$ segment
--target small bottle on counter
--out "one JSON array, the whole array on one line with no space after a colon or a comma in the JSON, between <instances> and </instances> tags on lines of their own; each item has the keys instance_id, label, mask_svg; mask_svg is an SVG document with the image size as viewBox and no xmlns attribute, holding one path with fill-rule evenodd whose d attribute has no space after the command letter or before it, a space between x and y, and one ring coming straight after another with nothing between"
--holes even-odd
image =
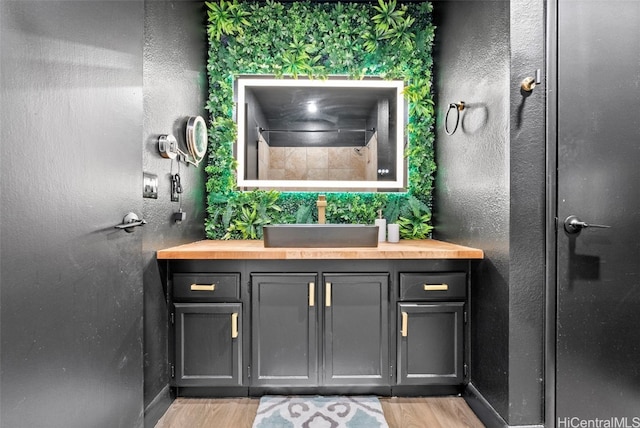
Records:
<instances>
[{"instance_id":1,"label":"small bottle on counter","mask_svg":"<svg viewBox=\"0 0 640 428\"><path fill-rule=\"evenodd\" d=\"M378 210L379 218L375 220L375 225L379 227L378 234L378 242L384 242L386 239L386 221L387 220L382 217L382 209Z\"/></svg>"}]
</instances>

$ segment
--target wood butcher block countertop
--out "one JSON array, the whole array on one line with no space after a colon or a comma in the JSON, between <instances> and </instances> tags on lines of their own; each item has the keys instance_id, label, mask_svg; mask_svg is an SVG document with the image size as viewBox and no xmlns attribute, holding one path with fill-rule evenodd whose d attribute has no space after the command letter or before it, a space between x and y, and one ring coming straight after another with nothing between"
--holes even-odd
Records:
<instances>
[{"instance_id":1,"label":"wood butcher block countertop","mask_svg":"<svg viewBox=\"0 0 640 428\"><path fill-rule=\"evenodd\" d=\"M376 247L332 248L265 248L263 242L258 240L203 240L157 251L157 258L164 260L194 259L241 260L325 259L455 259L482 259L484 255L482 250L436 240L402 240L398 243L392 243L382 242Z\"/></svg>"}]
</instances>

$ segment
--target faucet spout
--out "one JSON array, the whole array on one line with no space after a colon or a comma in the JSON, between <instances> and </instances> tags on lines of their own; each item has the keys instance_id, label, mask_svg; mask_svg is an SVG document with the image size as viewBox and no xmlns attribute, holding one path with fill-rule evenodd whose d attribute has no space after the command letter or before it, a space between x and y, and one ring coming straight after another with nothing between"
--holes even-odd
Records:
<instances>
[{"instance_id":1,"label":"faucet spout","mask_svg":"<svg viewBox=\"0 0 640 428\"><path fill-rule=\"evenodd\" d=\"M325 224L326 222L326 216L325 212L327 204L325 195L318 195L318 199L316 203L318 211L318 224Z\"/></svg>"}]
</instances>

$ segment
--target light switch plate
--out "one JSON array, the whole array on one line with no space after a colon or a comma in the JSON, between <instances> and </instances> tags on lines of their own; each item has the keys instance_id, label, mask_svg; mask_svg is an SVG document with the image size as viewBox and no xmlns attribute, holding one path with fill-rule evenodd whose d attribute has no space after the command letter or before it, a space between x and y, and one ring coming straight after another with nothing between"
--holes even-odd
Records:
<instances>
[{"instance_id":1,"label":"light switch plate","mask_svg":"<svg viewBox=\"0 0 640 428\"><path fill-rule=\"evenodd\" d=\"M158 199L158 176L154 174L146 173L146 171L143 175L143 198L149 198Z\"/></svg>"}]
</instances>

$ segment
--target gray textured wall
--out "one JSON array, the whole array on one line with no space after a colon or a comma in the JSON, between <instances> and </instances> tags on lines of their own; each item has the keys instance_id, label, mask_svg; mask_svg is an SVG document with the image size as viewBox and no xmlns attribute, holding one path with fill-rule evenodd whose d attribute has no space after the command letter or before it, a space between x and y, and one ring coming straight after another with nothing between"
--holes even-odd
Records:
<instances>
[{"instance_id":1,"label":"gray textured wall","mask_svg":"<svg viewBox=\"0 0 640 428\"><path fill-rule=\"evenodd\" d=\"M511 2L501 1L435 1L437 33L435 72L438 113L437 120L436 158L438 166L434 202L434 237L485 249L485 260L474 265L471 299L472 320L471 367L471 383L505 421L512 425L537 424L543 422L542 365L543 352L545 171L544 86L527 97L520 92L520 81L538 68L544 69L544 13L542 1ZM453 136L447 136L443 129L448 103L466 101L459 128Z\"/></svg>"},{"instance_id":2,"label":"gray textured wall","mask_svg":"<svg viewBox=\"0 0 640 428\"><path fill-rule=\"evenodd\" d=\"M208 86L206 72L207 44L205 24L206 15L203 3L186 1L145 1L144 88L143 168L145 172L157 174L159 179L159 199L144 199L143 212L149 223L144 230L143 242L144 288L144 365L145 426L152 426L170 403L169 390L169 371L167 365L167 333L168 327L166 301L155 254L155 250L197 240L204 239L204 220L206 203L204 179L205 158L199 167L180 165L180 175L184 192L181 196L181 203L170 201L170 174L178 171L177 162L160 157L157 148L157 139L160 134L172 133L186 152L185 123L189 116L201 115L209 122L204 106L207 98ZM187 220L178 225L172 219L172 214L181 207L187 214Z\"/></svg>"},{"instance_id":3,"label":"gray textured wall","mask_svg":"<svg viewBox=\"0 0 640 428\"><path fill-rule=\"evenodd\" d=\"M436 135L436 159L438 167L435 185L434 208L435 238L451 241L481 248L485 251L485 260L474 266L472 294L472 344L471 381L500 414L506 417L509 403L508 391L509 247L509 4L505 1L453 1L435 3L437 35L434 61L438 112ZM444 133L444 121L448 103L466 102L458 129L451 137ZM451 127L455 122L450 116L449 120Z\"/></svg>"},{"instance_id":4,"label":"gray textured wall","mask_svg":"<svg viewBox=\"0 0 640 428\"><path fill-rule=\"evenodd\" d=\"M524 0L510 3L511 77L510 88L510 256L509 305L509 423L513 425L537 424L544 421L544 343L546 208L546 87L544 83L545 73L545 2L541 0ZM533 75L536 69L541 69L543 83L529 93L522 92L519 85L525 77Z\"/></svg>"}]
</instances>

